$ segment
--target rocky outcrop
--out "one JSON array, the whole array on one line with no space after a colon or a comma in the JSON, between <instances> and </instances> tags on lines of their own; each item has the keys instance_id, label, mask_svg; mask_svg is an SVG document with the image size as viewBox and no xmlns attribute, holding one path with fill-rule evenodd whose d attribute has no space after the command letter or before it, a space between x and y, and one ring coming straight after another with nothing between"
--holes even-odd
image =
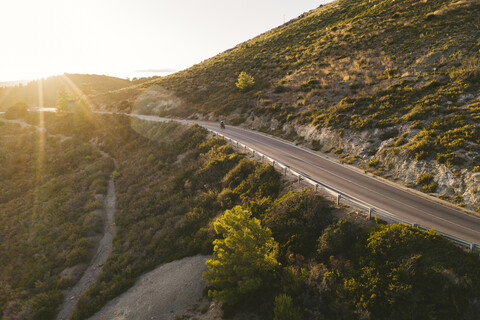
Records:
<instances>
[{"instance_id":1,"label":"rocky outcrop","mask_svg":"<svg viewBox=\"0 0 480 320\"><path fill-rule=\"evenodd\" d=\"M438 185L433 195L448 199L452 202L463 205L467 208L476 211L480 203L480 174L459 166L448 166L439 163L435 160L416 160L408 155L400 148L392 149L393 138L383 140L379 138L387 130L377 129L358 131L348 130L336 131L329 128L317 128L311 125L300 125L289 122L282 124L277 120L272 118L251 116L247 120L244 125L257 130L279 133L284 137L310 147L314 146L321 151L335 150L342 149L341 155L335 155L332 151L330 155L340 158L355 156L355 161L350 164L358 168L372 171L397 183L417 188L416 180L420 174L431 174ZM399 126L397 130L401 133L408 133L413 136L417 133L408 128ZM377 169L381 167L380 171L370 168L367 164L372 161L378 161Z\"/></svg>"}]
</instances>

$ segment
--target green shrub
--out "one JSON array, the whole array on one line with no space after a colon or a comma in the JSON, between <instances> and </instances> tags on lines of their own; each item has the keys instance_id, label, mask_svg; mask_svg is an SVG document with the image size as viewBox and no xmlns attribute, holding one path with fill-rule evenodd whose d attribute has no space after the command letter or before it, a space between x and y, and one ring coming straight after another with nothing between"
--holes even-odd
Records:
<instances>
[{"instance_id":1,"label":"green shrub","mask_svg":"<svg viewBox=\"0 0 480 320\"><path fill-rule=\"evenodd\" d=\"M430 183L422 186L422 190L426 191L424 192L428 192L432 193L436 191L438 184L436 181L434 181Z\"/></svg>"},{"instance_id":2,"label":"green shrub","mask_svg":"<svg viewBox=\"0 0 480 320\"><path fill-rule=\"evenodd\" d=\"M71 267L76 265L80 263L87 262L89 261L90 255L88 250L84 248L77 247L67 254L65 264L66 266Z\"/></svg>"},{"instance_id":3,"label":"green shrub","mask_svg":"<svg viewBox=\"0 0 480 320\"><path fill-rule=\"evenodd\" d=\"M322 231L332 220L330 205L318 194L306 190L302 192L290 192L275 201L268 210L264 214L263 221L265 225L272 230L274 238L279 242L280 248L280 258L284 258L286 254L291 253L307 255L314 250L316 241Z\"/></svg>"},{"instance_id":4,"label":"green shrub","mask_svg":"<svg viewBox=\"0 0 480 320\"><path fill-rule=\"evenodd\" d=\"M408 142L407 141L405 138L401 137L402 138L399 138L395 141L394 146L394 147L398 147L403 145Z\"/></svg>"},{"instance_id":5,"label":"green shrub","mask_svg":"<svg viewBox=\"0 0 480 320\"><path fill-rule=\"evenodd\" d=\"M392 78L397 74L398 70L397 68L392 68L384 70L383 75L390 79L391 78Z\"/></svg>"},{"instance_id":6,"label":"green shrub","mask_svg":"<svg viewBox=\"0 0 480 320\"><path fill-rule=\"evenodd\" d=\"M433 182L434 176L430 173L427 174L420 174L417 178L416 183L420 185L425 185L430 183Z\"/></svg>"},{"instance_id":7,"label":"green shrub","mask_svg":"<svg viewBox=\"0 0 480 320\"><path fill-rule=\"evenodd\" d=\"M245 72L241 72L238 77L236 84L236 85L240 90L245 91L253 87L255 83L253 76L250 75Z\"/></svg>"},{"instance_id":8,"label":"green shrub","mask_svg":"<svg viewBox=\"0 0 480 320\"><path fill-rule=\"evenodd\" d=\"M462 165L465 163L465 159L452 152L453 153L443 154L437 154L437 161L440 163L448 165L446 166L458 165Z\"/></svg>"},{"instance_id":9,"label":"green shrub","mask_svg":"<svg viewBox=\"0 0 480 320\"><path fill-rule=\"evenodd\" d=\"M101 202L97 200L89 200L84 206L84 211L86 212L90 212L99 209L103 208L103 206Z\"/></svg>"},{"instance_id":10,"label":"green shrub","mask_svg":"<svg viewBox=\"0 0 480 320\"><path fill-rule=\"evenodd\" d=\"M156 159L154 155L153 154L149 154L148 158L147 156L147 161L151 164L153 164L154 163Z\"/></svg>"},{"instance_id":11,"label":"green shrub","mask_svg":"<svg viewBox=\"0 0 480 320\"><path fill-rule=\"evenodd\" d=\"M379 160L377 159L372 159L373 160L369 160L367 163L367 166L373 168L378 166L379 162Z\"/></svg>"},{"instance_id":12,"label":"green shrub","mask_svg":"<svg viewBox=\"0 0 480 320\"><path fill-rule=\"evenodd\" d=\"M311 79L308 80L301 85L301 89L302 91L307 92L311 91L315 86L319 84L319 81L316 79L311 78Z\"/></svg>"},{"instance_id":13,"label":"green shrub","mask_svg":"<svg viewBox=\"0 0 480 320\"><path fill-rule=\"evenodd\" d=\"M317 242L317 253L322 260L327 260L331 255L340 256L345 255L352 249L358 235L359 230L353 223L349 222L344 219L340 219L340 220L329 225L322 233Z\"/></svg>"},{"instance_id":14,"label":"green shrub","mask_svg":"<svg viewBox=\"0 0 480 320\"><path fill-rule=\"evenodd\" d=\"M49 291L35 295L34 297L30 299L29 304L31 307L31 311L33 315L32 319L37 320L50 319L54 317L56 313L57 306L62 302L63 294L58 290L52 290L54 291Z\"/></svg>"},{"instance_id":15,"label":"green shrub","mask_svg":"<svg viewBox=\"0 0 480 320\"><path fill-rule=\"evenodd\" d=\"M293 305L293 302L291 297L285 294L281 294L275 298L274 309L274 320L299 320L303 319L303 316L301 310Z\"/></svg>"}]
</instances>

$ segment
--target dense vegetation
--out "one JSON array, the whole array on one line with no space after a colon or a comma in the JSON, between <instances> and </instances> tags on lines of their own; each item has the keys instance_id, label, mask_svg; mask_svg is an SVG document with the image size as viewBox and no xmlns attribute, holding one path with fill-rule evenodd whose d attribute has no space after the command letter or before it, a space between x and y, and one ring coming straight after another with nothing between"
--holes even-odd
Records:
<instances>
[{"instance_id":1,"label":"dense vegetation","mask_svg":"<svg viewBox=\"0 0 480 320\"><path fill-rule=\"evenodd\" d=\"M107 178L113 167L112 160L101 156L98 149L106 152L118 161L118 169L113 172L117 192L116 234L114 241L114 251L107 261L97 283L83 295L73 316L74 319L86 317L132 285L136 277L162 263L200 253L211 253L214 236L212 221L225 210L239 204L247 206L274 200L282 188L280 176L271 166L258 164L237 153L220 138L207 138L207 131L197 126L186 127L176 123L151 123L122 116L93 115L81 102L73 114L20 114L21 120L33 126L43 126L46 132L30 126L25 129L16 124L1 122L2 136L2 211L2 272L1 311L5 317L51 319L62 300L62 290L74 284L79 278L65 278L66 270L78 269L91 258L91 252L102 233L102 218L95 212L101 205L92 195L106 192Z\"/></svg>"},{"instance_id":2,"label":"dense vegetation","mask_svg":"<svg viewBox=\"0 0 480 320\"><path fill-rule=\"evenodd\" d=\"M292 249L287 257L277 254L276 248L286 245L285 232L272 232L248 211L237 207L215 222L215 229L222 239L215 240L214 258L208 261L209 271L204 274L211 284L209 294L223 303L224 308L232 314L239 311L251 310L267 319L413 319L477 319L480 309L480 274L479 255L466 253L433 231L428 233L412 227L403 225L379 225L373 228L367 228L342 219L314 230L315 248L301 254L299 249ZM330 210L312 211L304 207L301 212L325 219L332 216ZM295 193L298 202L303 203L305 198L322 202L317 196L307 193ZM263 221L271 220L272 216L267 213ZM278 225L285 226L288 222L280 220ZM301 232L292 232L294 236L303 236ZM287 199L283 197L276 202L282 203ZM276 260L289 257L281 263Z\"/></svg>"},{"instance_id":3,"label":"dense vegetation","mask_svg":"<svg viewBox=\"0 0 480 320\"><path fill-rule=\"evenodd\" d=\"M108 177L114 168L111 159L102 156L96 147L77 138L65 139L61 137L49 135L35 128L0 121L0 284L0 319L50 319L55 314L57 306L62 302L62 290L70 286L79 280L79 275L92 257L92 249L101 238L103 219L98 210L102 205L93 195L106 193Z\"/></svg>"},{"instance_id":4,"label":"dense vegetation","mask_svg":"<svg viewBox=\"0 0 480 320\"><path fill-rule=\"evenodd\" d=\"M201 253L206 254L211 252L214 235L212 221L224 211L238 204L246 204L259 199L274 199L281 188L280 175L271 167L246 160L243 155L237 153L221 139L213 138L207 139L206 131L197 126L187 127L175 123L159 124L124 118L111 118L104 122L105 131L94 133L97 137L101 137L106 149L119 161L119 170L114 174L118 199L116 217L117 233L114 239L114 250L104 267L97 282L80 299L72 318L77 319L86 317L97 311L108 301L130 287L138 276L162 263Z\"/></svg>"}]
</instances>

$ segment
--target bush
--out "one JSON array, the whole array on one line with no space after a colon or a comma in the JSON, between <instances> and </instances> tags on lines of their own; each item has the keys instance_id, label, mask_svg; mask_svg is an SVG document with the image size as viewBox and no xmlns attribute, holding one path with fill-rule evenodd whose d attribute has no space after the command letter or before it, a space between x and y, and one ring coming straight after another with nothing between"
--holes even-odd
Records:
<instances>
[{"instance_id":1,"label":"bush","mask_svg":"<svg viewBox=\"0 0 480 320\"><path fill-rule=\"evenodd\" d=\"M423 190L426 192L432 193L436 191L438 184L436 181L434 181L428 184L423 186L422 189Z\"/></svg>"},{"instance_id":2,"label":"bush","mask_svg":"<svg viewBox=\"0 0 480 320\"><path fill-rule=\"evenodd\" d=\"M373 168L378 166L379 162L379 160L377 159L373 160L369 160L367 163L367 166Z\"/></svg>"},{"instance_id":3,"label":"bush","mask_svg":"<svg viewBox=\"0 0 480 320\"><path fill-rule=\"evenodd\" d=\"M26 119L29 113L27 104L20 102L15 104L6 110L5 115L4 115L6 119L11 120L18 119L22 119L20 118Z\"/></svg>"},{"instance_id":4,"label":"bush","mask_svg":"<svg viewBox=\"0 0 480 320\"><path fill-rule=\"evenodd\" d=\"M425 185L431 183L433 180L434 179L432 174L430 173L426 174L420 174L417 178L416 183L420 185Z\"/></svg>"},{"instance_id":5,"label":"bush","mask_svg":"<svg viewBox=\"0 0 480 320\"><path fill-rule=\"evenodd\" d=\"M271 229L276 240L280 245L280 255L282 258L288 253L294 253L303 255L307 255L315 250L316 240L320 235L322 231L332 220L330 205L318 194L306 190L302 192L290 192L274 202L270 209L267 210L263 219L265 225Z\"/></svg>"},{"instance_id":6,"label":"bush","mask_svg":"<svg viewBox=\"0 0 480 320\"><path fill-rule=\"evenodd\" d=\"M154 155L153 154L149 154L149 157L148 155L147 160L149 164L153 164L154 163L156 159Z\"/></svg>"},{"instance_id":7,"label":"bush","mask_svg":"<svg viewBox=\"0 0 480 320\"><path fill-rule=\"evenodd\" d=\"M291 297L285 294L275 297L274 309L274 320L299 320L303 319L302 311L298 308L294 307L293 302Z\"/></svg>"},{"instance_id":8,"label":"bush","mask_svg":"<svg viewBox=\"0 0 480 320\"><path fill-rule=\"evenodd\" d=\"M50 319L54 317L56 313L56 309L58 305L62 302L63 294L58 290L53 290L55 291L50 291L38 294L32 298L29 302L33 316L33 320L39 320Z\"/></svg>"},{"instance_id":9,"label":"bush","mask_svg":"<svg viewBox=\"0 0 480 320\"><path fill-rule=\"evenodd\" d=\"M398 69L396 68L392 68L384 70L383 75L390 79L391 78L393 78L397 73Z\"/></svg>"},{"instance_id":10,"label":"bush","mask_svg":"<svg viewBox=\"0 0 480 320\"><path fill-rule=\"evenodd\" d=\"M241 72L238 77L236 84L236 85L240 90L245 91L253 87L255 83L253 76L250 75L245 72Z\"/></svg>"},{"instance_id":11,"label":"bush","mask_svg":"<svg viewBox=\"0 0 480 320\"><path fill-rule=\"evenodd\" d=\"M90 255L88 250L84 248L81 248L77 247L72 250L68 255L67 253L65 264L66 266L71 267L84 262L88 262Z\"/></svg>"},{"instance_id":12,"label":"bush","mask_svg":"<svg viewBox=\"0 0 480 320\"><path fill-rule=\"evenodd\" d=\"M277 85L273 91L275 93L282 93L288 91L288 88L284 87L286 86L279 85L278 86Z\"/></svg>"},{"instance_id":13,"label":"bush","mask_svg":"<svg viewBox=\"0 0 480 320\"><path fill-rule=\"evenodd\" d=\"M301 86L301 90L305 92L308 92L312 90L315 86L319 84L319 81L316 79L309 79L308 81L304 82Z\"/></svg>"},{"instance_id":14,"label":"bush","mask_svg":"<svg viewBox=\"0 0 480 320\"><path fill-rule=\"evenodd\" d=\"M438 184L437 182L432 179L434 179L433 174L430 173L426 174L420 174L417 178L416 183L417 181L417 184L422 186L422 190L426 192L435 192L437 188Z\"/></svg>"},{"instance_id":15,"label":"bush","mask_svg":"<svg viewBox=\"0 0 480 320\"><path fill-rule=\"evenodd\" d=\"M342 219L328 226L317 240L317 253L321 259L325 260L332 255L339 256L344 255L352 249L358 235L359 230L354 224L343 219Z\"/></svg>"},{"instance_id":16,"label":"bush","mask_svg":"<svg viewBox=\"0 0 480 320\"><path fill-rule=\"evenodd\" d=\"M103 208L103 207L102 203L98 200L89 200L84 206L84 211L86 212L90 212L99 209Z\"/></svg>"}]
</instances>

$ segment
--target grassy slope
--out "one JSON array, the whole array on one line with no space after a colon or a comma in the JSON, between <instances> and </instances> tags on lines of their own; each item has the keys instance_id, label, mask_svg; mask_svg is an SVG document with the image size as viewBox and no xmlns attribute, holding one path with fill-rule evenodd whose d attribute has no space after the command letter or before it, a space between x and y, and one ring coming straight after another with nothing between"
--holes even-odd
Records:
<instances>
[{"instance_id":1,"label":"grassy slope","mask_svg":"<svg viewBox=\"0 0 480 320\"><path fill-rule=\"evenodd\" d=\"M113 169L113 164L111 160L102 156L94 146L76 139L68 139L63 142L57 137L45 136L35 129L29 127L23 128L16 124L0 122L0 257L0 318L5 319L30 318L47 319L52 317L58 304L62 302L61 290L70 286L79 280L78 271L83 272L82 263L89 262L93 254L92 249L101 238L102 228L102 218L95 210L103 206L95 199L94 194L106 194L108 177ZM62 274L62 271L75 266L77 272Z\"/></svg>"},{"instance_id":2,"label":"grassy slope","mask_svg":"<svg viewBox=\"0 0 480 320\"><path fill-rule=\"evenodd\" d=\"M281 124L302 125L310 124L318 128L327 127L337 130L370 131L377 129L386 134L379 139L394 139L388 147L392 150L399 151L419 160L435 159L448 165L467 165L472 169L480 164L479 150L480 136L480 101L477 93L480 88L480 41L478 34L480 27L480 4L476 1L463 0L413 1L402 0L393 2L384 0L364 1L340 0L311 11L294 20L188 69L145 84L164 88L184 101L183 108L172 109L167 113L184 116L199 112L227 116L234 123L242 123L250 116L263 117L267 122L264 130L275 131L275 125L270 126L268 119L278 119L276 134L285 134L281 129ZM256 84L250 91L242 92L236 88L235 81L241 70L255 76Z\"/></svg>"}]
</instances>

